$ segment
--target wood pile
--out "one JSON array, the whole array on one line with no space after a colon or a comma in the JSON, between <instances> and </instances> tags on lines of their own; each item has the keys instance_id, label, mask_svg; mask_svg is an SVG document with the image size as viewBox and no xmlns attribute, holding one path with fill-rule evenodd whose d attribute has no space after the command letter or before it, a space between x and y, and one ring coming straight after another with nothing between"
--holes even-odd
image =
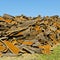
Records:
<instances>
[{"instance_id":1,"label":"wood pile","mask_svg":"<svg viewBox=\"0 0 60 60\"><path fill-rule=\"evenodd\" d=\"M6 14L2 15L4 16L0 16L0 56L6 56L4 55L9 56L16 56L26 53L30 53L31 54L36 53L41 54L41 53L45 54L49 54L51 50L52 47L60 42L60 17L57 15L53 16L49 16L41 17L40 15L36 17L27 17L23 15L19 16L13 16Z\"/></svg>"}]
</instances>

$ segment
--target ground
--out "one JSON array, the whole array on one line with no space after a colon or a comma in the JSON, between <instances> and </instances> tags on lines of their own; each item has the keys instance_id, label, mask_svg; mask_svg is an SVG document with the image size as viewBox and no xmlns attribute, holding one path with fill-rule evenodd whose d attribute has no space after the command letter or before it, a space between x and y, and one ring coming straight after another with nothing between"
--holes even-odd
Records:
<instances>
[{"instance_id":1,"label":"ground","mask_svg":"<svg viewBox=\"0 0 60 60\"><path fill-rule=\"evenodd\" d=\"M44 54L25 54L21 56L15 57L1 57L0 60L60 60L60 45L58 45L58 46L54 48L54 50L50 53L52 54L46 54L48 55Z\"/></svg>"}]
</instances>

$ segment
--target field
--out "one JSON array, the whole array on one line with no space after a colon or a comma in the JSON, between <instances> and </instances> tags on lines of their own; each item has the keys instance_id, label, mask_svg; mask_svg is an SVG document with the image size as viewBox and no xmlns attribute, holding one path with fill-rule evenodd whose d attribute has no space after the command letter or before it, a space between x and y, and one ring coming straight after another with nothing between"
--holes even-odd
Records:
<instances>
[{"instance_id":1,"label":"field","mask_svg":"<svg viewBox=\"0 0 60 60\"><path fill-rule=\"evenodd\" d=\"M60 45L56 46L58 47L53 48L53 52L52 50L51 54L48 55L44 54L23 54L22 56L12 57L1 57L0 60L60 60Z\"/></svg>"}]
</instances>

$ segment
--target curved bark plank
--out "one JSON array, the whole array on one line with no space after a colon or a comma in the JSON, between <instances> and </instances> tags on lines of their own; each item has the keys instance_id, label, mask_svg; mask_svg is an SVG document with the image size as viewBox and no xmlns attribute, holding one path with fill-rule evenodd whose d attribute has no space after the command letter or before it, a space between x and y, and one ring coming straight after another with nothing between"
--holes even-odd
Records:
<instances>
[{"instance_id":1,"label":"curved bark plank","mask_svg":"<svg viewBox=\"0 0 60 60\"><path fill-rule=\"evenodd\" d=\"M25 41L21 44L28 45L32 45L34 43L30 41Z\"/></svg>"},{"instance_id":2,"label":"curved bark plank","mask_svg":"<svg viewBox=\"0 0 60 60\"><path fill-rule=\"evenodd\" d=\"M20 51L20 49L12 44L11 42L4 40L4 42L8 49L14 54L18 54Z\"/></svg>"},{"instance_id":3,"label":"curved bark plank","mask_svg":"<svg viewBox=\"0 0 60 60\"><path fill-rule=\"evenodd\" d=\"M50 52L51 46L49 45L42 45L44 46L39 46L40 49L42 49L42 53L47 54L51 53Z\"/></svg>"},{"instance_id":4,"label":"curved bark plank","mask_svg":"<svg viewBox=\"0 0 60 60\"><path fill-rule=\"evenodd\" d=\"M4 46L0 46L0 52L3 52L6 48Z\"/></svg>"}]
</instances>

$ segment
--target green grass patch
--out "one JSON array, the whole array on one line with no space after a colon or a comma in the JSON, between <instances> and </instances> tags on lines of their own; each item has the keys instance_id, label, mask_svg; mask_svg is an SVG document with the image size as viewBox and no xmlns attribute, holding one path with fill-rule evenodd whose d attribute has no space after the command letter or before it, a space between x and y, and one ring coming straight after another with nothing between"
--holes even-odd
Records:
<instances>
[{"instance_id":1,"label":"green grass patch","mask_svg":"<svg viewBox=\"0 0 60 60\"><path fill-rule=\"evenodd\" d=\"M51 54L48 55L44 54L38 55L38 60L60 60L60 46L56 46L58 47L55 47L51 53Z\"/></svg>"}]
</instances>

